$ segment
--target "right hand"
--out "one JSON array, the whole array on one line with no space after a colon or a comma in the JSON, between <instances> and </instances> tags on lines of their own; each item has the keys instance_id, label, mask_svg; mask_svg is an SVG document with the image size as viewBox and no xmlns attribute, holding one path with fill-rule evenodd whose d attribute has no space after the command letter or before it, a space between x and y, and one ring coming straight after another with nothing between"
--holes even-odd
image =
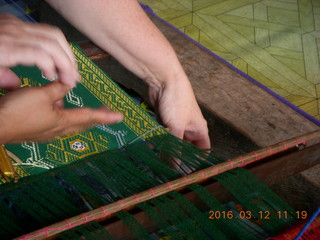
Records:
<instances>
[{"instance_id":1,"label":"right hand","mask_svg":"<svg viewBox=\"0 0 320 240\"><path fill-rule=\"evenodd\" d=\"M20 80L9 68L20 64L30 66L35 65L42 71L46 78L53 80L59 79L63 83L73 87L80 81L80 77L77 68L75 57L62 32L58 28L43 24L26 23L11 15L6 14L4 15L0 15L0 84L2 88L9 90L17 89L20 85Z\"/></svg>"},{"instance_id":2,"label":"right hand","mask_svg":"<svg viewBox=\"0 0 320 240\"><path fill-rule=\"evenodd\" d=\"M122 114L110 111L105 107L97 109L85 108L65 109L61 106L57 105L56 102L63 98L69 91L70 87L60 82L53 82L41 87L28 87L19 89L8 93L0 98L0 144L17 143L25 141L46 141L54 137L69 134L81 130L92 127L98 124L113 124L121 121L123 117Z\"/></svg>"}]
</instances>

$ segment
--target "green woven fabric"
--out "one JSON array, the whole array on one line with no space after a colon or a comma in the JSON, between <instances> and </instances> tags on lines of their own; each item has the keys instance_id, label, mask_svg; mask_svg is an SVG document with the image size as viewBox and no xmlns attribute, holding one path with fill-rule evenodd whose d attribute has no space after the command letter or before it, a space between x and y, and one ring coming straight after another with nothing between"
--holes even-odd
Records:
<instances>
[{"instance_id":1,"label":"green woven fabric","mask_svg":"<svg viewBox=\"0 0 320 240\"><path fill-rule=\"evenodd\" d=\"M127 94L91 61L82 53L81 49L74 45L71 45L77 60L79 69L81 76L81 83L64 97L65 108L83 107L84 106L96 108L105 105L111 110L122 112L124 116L123 122L109 126L105 125L101 125L86 131L71 135L56 138L44 144L34 143L26 143L10 145L6 145L6 149L10 152L10 156L20 177L36 174L55 167L71 163L87 156L108 150L119 148L149 131L152 131L148 136L165 132L164 128L160 128L159 124L151 118L147 112L134 102L128 94ZM39 69L35 67L29 67L19 66L12 69L20 78L22 82L22 87L33 86L39 86L47 84L49 81L44 77ZM0 96L6 92L0 89ZM4 181L0 177L0 183Z\"/></svg>"},{"instance_id":2,"label":"green woven fabric","mask_svg":"<svg viewBox=\"0 0 320 240\"><path fill-rule=\"evenodd\" d=\"M21 178L18 183L5 183L0 185L0 239L10 239L91 210L184 176L187 174L222 162L222 160L200 149L169 134L142 109L137 105L76 47L72 46L77 58L83 82L66 97L65 104L68 108L86 106L97 107L104 103L112 110L123 112L125 117L122 123L111 126L101 126L70 136L57 138L45 144L27 143L6 146L10 152L10 156ZM187 187L194 192L201 204L191 202L178 192L172 192L138 205L138 209L146 213L156 226L156 230L148 231L131 213L124 211L116 213L116 217L131 230L132 238L141 239L215 239L219 240L232 239L262 239L280 231L284 227L291 224L295 219L277 219L275 214L278 210L292 212L291 208L255 177L244 169L236 169L215 177L235 198L228 204L222 204L210 193L200 185L194 184ZM112 234L108 232L102 224L94 221L61 233L58 237L62 239L113 239ZM13 70L21 77L24 86L36 86L46 84L48 81L42 77L38 69L30 67L17 67ZM232 211L234 217L231 219L221 218L213 220L209 219L211 211L227 212ZM247 211L252 211L253 219L239 219L239 210L233 206L240 204ZM270 211L273 220L259 219L259 211Z\"/></svg>"}]
</instances>

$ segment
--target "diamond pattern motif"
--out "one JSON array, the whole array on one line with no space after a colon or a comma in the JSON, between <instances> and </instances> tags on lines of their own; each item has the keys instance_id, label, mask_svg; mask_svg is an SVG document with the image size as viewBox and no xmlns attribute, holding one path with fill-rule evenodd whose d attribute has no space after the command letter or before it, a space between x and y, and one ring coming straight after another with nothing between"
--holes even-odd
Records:
<instances>
[{"instance_id":1,"label":"diamond pattern motif","mask_svg":"<svg viewBox=\"0 0 320 240\"><path fill-rule=\"evenodd\" d=\"M314 117L320 120L320 0L314 0L186 0L140 0L144 4L150 6L156 14L173 25L210 50L226 60L244 72Z\"/></svg>"}]
</instances>

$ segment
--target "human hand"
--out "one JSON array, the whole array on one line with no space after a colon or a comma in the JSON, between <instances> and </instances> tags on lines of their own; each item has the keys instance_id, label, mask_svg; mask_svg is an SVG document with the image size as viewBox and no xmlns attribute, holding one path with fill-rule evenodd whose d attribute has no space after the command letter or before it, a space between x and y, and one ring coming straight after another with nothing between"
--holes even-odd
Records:
<instances>
[{"instance_id":1,"label":"human hand","mask_svg":"<svg viewBox=\"0 0 320 240\"><path fill-rule=\"evenodd\" d=\"M53 80L57 80L57 77L63 83L67 84L71 87L75 86L76 82L80 81L80 77L78 72L74 55L63 34L58 28L43 24L26 23L13 16L7 14L5 15L0 15L0 87L9 90L17 89L20 84L20 80L9 68L20 64L30 66L35 65L42 71L46 78Z\"/></svg>"},{"instance_id":2,"label":"human hand","mask_svg":"<svg viewBox=\"0 0 320 240\"><path fill-rule=\"evenodd\" d=\"M122 120L122 115L119 113L112 112L105 108L94 109L86 108L65 109L55 103L65 96L70 89L68 86L59 82L54 82L42 87L29 87L18 89L0 97L0 144L15 143L26 141L45 141L56 136L59 136L92 127L98 124L110 124L118 122Z\"/></svg>"},{"instance_id":3,"label":"human hand","mask_svg":"<svg viewBox=\"0 0 320 240\"><path fill-rule=\"evenodd\" d=\"M172 134L193 144L203 149L207 150L211 148L209 135L208 134L208 130L207 123L203 116L195 98L194 94L189 81L184 79L183 80L169 81L162 88L156 87L149 87L149 96L152 103L156 108L160 115L162 123L165 127L167 127Z\"/></svg>"}]
</instances>

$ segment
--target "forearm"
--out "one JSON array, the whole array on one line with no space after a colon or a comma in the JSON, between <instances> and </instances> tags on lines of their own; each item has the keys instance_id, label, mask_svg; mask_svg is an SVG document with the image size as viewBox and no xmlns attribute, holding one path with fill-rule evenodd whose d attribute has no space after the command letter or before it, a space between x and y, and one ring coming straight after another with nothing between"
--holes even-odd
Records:
<instances>
[{"instance_id":1,"label":"forearm","mask_svg":"<svg viewBox=\"0 0 320 240\"><path fill-rule=\"evenodd\" d=\"M209 149L210 147L207 124L196 101L191 85L172 47L158 29L153 25L136 0L93 0L89 1L81 0L46 0L54 7L70 22L79 30L89 37L92 41L115 57L124 66L138 76L146 81L149 86L149 99L160 115L162 124L170 129L171 133L178 137L188 141L204 149Z\"/></svg>"},{"instance_id":2,"label":"forearm","mask_svg":"<svg viewBox=\"0 0 320 240\"><path fill-rule=\"evenodd\" d=\"M149 19L136 0L104 0L106 1L94 0L89 1L81 0L46 0L56 9L69 21L78 29L88 36L92 41L115 57L119 62L138 76L143 79L151 86L162 87L161 85L165 84L171 81L183 81L187 80L183 70L171 46L165 38Z\"/></svg>"}]
</instances>

